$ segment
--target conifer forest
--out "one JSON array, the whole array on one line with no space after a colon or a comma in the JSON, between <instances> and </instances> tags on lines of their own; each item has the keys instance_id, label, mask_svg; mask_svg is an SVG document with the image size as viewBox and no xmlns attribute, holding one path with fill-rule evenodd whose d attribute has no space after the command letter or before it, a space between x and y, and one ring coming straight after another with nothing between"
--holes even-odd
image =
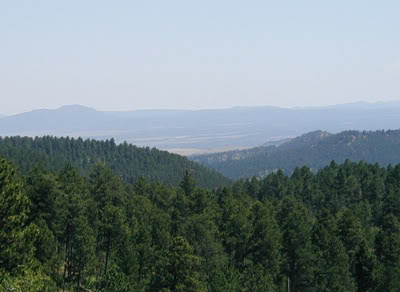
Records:
<instances>
[{"instance_id":1,"label":"conifer forest","mask_svg":"<svg viewBox=\"0 0 400 292\"><path fill-rule=\"evenodd\" d=\"M261 291L400 291L400 165L382 167L377 164L346 162L338 165L334 162L315 173L306 167L298 168L289 176L279 170L261 179L257 177L230 182L223 178L218 185L200 187L191 169L182 170L179 183L175 185L141 177L133 181L126 180L122 173L112 169L100 161L84 171L72 162L58 168L34 165L28 168L26 162L30 158L24 155L12 161L2 158L0 164L0 291L34 292L39 291L100 291L111 292L148 291Z\"/></svg>"}]
</instances>

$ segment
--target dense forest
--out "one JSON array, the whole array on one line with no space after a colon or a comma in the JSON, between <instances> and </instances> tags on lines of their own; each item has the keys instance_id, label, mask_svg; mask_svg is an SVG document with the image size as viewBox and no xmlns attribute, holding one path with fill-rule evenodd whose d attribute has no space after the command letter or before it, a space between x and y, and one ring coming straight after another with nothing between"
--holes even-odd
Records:
<instances>
[{"instance_id":1,"label":"dense forest","mask_svg":"<svg viewBox=\"0 0 400 292\"><path fill-rule=\"evenodd\" d=\"M22 137L0 137L0 156L4 157L15 163L22 173L26 173L36 164L40 164L47 169L57 171L69 164L77 168L84 174L88 174L93 166L101 162L123 178L125 182L133 183L142 177L148 180L177 186L185 169L190 169L201 187L213 188L230 183L228 179L216 172L191 161L184 157L153 148L142 148L126 143L116 144L113 139L102 141L68 138L59 138L47 136L34 138Z\"/></svg>"},{"instance_id":2,"label":"dense forest","mask_svg":"<svg viewBox=\"0 0 400 292\"><path fill-rule=\"evenodd\" d=\"M262 177L279 169L290 175L296 167L306 166L316 171L328 165L333 159L338 163L342 163L347 159L357 162L360 161L366 161L372 163L378 163L383 166L400 163L400 130L391 130L385 131L346 131L336 134L320 131L311 132L300 136L278 146L258 147L245 150L195 156L192 159L216 170L227 176L235 179L254 176Z\"/></svg>"},{"instance_id":3,"label":"dense forest","mask_svg":"<svg viewBox=\"0 0 400 292\"><path fill-rule=\"evenodd\" d=\"M383 168L376 164L346 162L341 165L334 163L316 173L305 167L296 169L290 177L279 171L262 178L239 181L230 186L209 190L197 186L194 178L189 171L182 173L180 185L176 187L139 179L133 184L125 183L120 176L101 164L95 165L87 176L69 164L56 172L36 166L23 175L8 161L0 159L0 291L34 292L39 291L103 291L110 292L147 291L254 291L296 291L381 291L400 291L400 165Z\"/></svg>"}]
</instances>

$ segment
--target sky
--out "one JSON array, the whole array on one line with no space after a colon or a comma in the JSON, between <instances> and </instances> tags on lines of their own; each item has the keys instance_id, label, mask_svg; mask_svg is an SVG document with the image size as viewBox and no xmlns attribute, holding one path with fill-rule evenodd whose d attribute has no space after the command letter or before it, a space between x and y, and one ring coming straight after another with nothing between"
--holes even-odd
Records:
<instances>
[{"instance_id":1,"label":"sky","mask_svg":"<svg viewBox=\"0 0 400 292\"><path fill-rule=\"evenodd\" d=\"M0 113L11 114L41 108L55 108L68 104L80 104L103 110L122 110L174 108L190 109L215 108L250 105L270 105L287 107L302 106L318 106L356 101L384 101L400 99L400 1L338 0L333 1L309 0L295 1L211 0L129 0L71 0L67 1L41 0L0 0Z\"/></svg>"}]
</instances>

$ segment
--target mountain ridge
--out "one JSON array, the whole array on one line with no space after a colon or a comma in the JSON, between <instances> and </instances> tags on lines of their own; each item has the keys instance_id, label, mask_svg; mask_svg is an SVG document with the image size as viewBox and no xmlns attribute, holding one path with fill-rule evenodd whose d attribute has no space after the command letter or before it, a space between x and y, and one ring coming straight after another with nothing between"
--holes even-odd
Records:
<instances>
[{"instance_id":1,"label":"mountain ridge","mask_svg":"<svg viewBox=\"0 0 400 292\"><path fill-rule=\"evenodd\" d=\"M235 106L223 108L213 108L191 109L168 108L168 109L159 108L149 109L139 109L117 110L99 110L93 107L81 104L68 104L62 105L56 108L40 108L14 114L10 115L7 115L0 113L0 115L9 116L18 115L27 113L35 111L46 110L52 111L65 110L90 110L99 112L112 113L121 113L144 112L149 112L153 111L158 112L178 111L185 112L216 111L248 109L273 109L294 110L303 109L307 110L312 109L336 108L347 107L347 108L364 106L366 108L378 106L384 106L388 105L393 106L400 107L400 98L399 100L383 101L370 102L366 101L358 101L343 103L326 105L322 106L297 106L289 107L268 105L242 106Z\"/></svg>"},{"instance_id":2,"label":"mountain ridge","mask_svg":"<svg viewBox=\"0 0 400 292\"><path fill-rule=\"evenodd\" d=\"M53 171L59 171L69 164L79 169L85 174L89 174L92 168L98 163L105 164L121 176L126 182L133 183L142 177L151 181L177 186L186 170L192 171L200 186L214 188L228 184L230 180L213 170L209 169L182 156L153 148L142 148L126 143L116 145L114 139L103 141L77 139L66 137L59 138L48 136L39 138L19 137L0 137L0 156L8 159L17 165L22 172L27 173L37 164L41 165Z\"/></svg>"},{"instance_id":3,"label":"mountain ridge","mask_svg":"<svg viewBox=\"0 0 400 292\"><path fill-rule=\"evenodd\" d=\"M304 134L278 146L259 147L243 150L233 151L222 153L192 156L191 159L216 170L227 176L235 179L252 176L257 176L262 177L270 173L280 169L289 174L297 167L306 166L316 171L328 165L332 160L341 163L348 159L354 161L365 161L371 163L378 163L385 166L392 164L396 164L400 162L400 130L357 131L351 130L334 134L324 131L316 131Z\"/></svg>"},{"instance_id":4,"label":"mountain ridge","mask_svg":"<svg viewBox=\"0 0 400 292\"><path fill-rule=\"evenodd\" d=\"M255 147L269 142L273 145L276 140L287 139L322 128L331 133L336 133L346 130L373 130L397 128L400 123L400 102L372 103L359 102L318 108L282 108L270 106L238 107L223 109L183 110L175 109L167 110L101 111L88 107L77 105L72 105L50 110L39 110L6 117L0 120L0 136L7 136L63 136L80 137L101 140L114 138L117 143L127 142L140 146L156 147L163 150L174 149L187 149L211 151L220 151L227 149ZM380 119L372 121L370 116L379 116Z\"/></svg>"}]
</instances>

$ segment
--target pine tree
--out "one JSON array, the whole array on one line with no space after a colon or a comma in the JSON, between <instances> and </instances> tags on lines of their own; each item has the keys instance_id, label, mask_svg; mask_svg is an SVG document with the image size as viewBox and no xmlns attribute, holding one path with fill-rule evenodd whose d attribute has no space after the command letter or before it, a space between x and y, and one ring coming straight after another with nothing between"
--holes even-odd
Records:
<instances>
[{"instance_id":1,"label":"pine tree","mask_svg":"<svg viewBox=\"0 0 400 292\"><path fill-rule=\"evenodd\" d=\"M314 247L312 243L312 232L315 220L310 211L299 201L292 197L284 197L281 203L280 210L278 214L278 220L282 229L284 260L283 270L290 282L291 291L306 291L311 287L314 281L315 265L316 260Z\"/></svg>"},{"instance_id":2,"label":"pine tree","mask_svg":"<svg viewBox=\"0 0 400 292\"><path fill-rule=\"evenodd\" d=\"M24 191L24 187L22 181L18 176L13 166L4 159L0 159L0 290L9 291L23 291L34 292L39 291L44 288L47 278L43 275L41 266L34 257L35 250L34 243L38 234L38 227L30 222L30 209L31 203L28 197Z\"/></svg>"},{"instance_id":3,"label":"pine tree","mask_svg":"<svg viewBox=\"0 0 400 292\"><path fill-rule=\"evenodd\" d=\"M319 216L314 232L313 237L314 244L316 248L317 260L317 267L313 287L316 291L349 292L357 290L351 274L350 271L349 259L346 253L346 251L338 235L338 229L334 218L327 209L323 209Z\"/></svg>"},{"instance_id":4,"label":"pine tree","mask_svg":"<svg viewBox=\"0 0 400 292\"><path fill-rule=\"evenodd\" d=\"M153 283L152 291L190 292L198 292L207 291L200 279L200 275L198 271L201 260L198 256L194 255L193 249L183 237L175 237L172 241L170 246L164 255L159 259L157 276L154 278Z\"/></svg>"}]
</instances>

